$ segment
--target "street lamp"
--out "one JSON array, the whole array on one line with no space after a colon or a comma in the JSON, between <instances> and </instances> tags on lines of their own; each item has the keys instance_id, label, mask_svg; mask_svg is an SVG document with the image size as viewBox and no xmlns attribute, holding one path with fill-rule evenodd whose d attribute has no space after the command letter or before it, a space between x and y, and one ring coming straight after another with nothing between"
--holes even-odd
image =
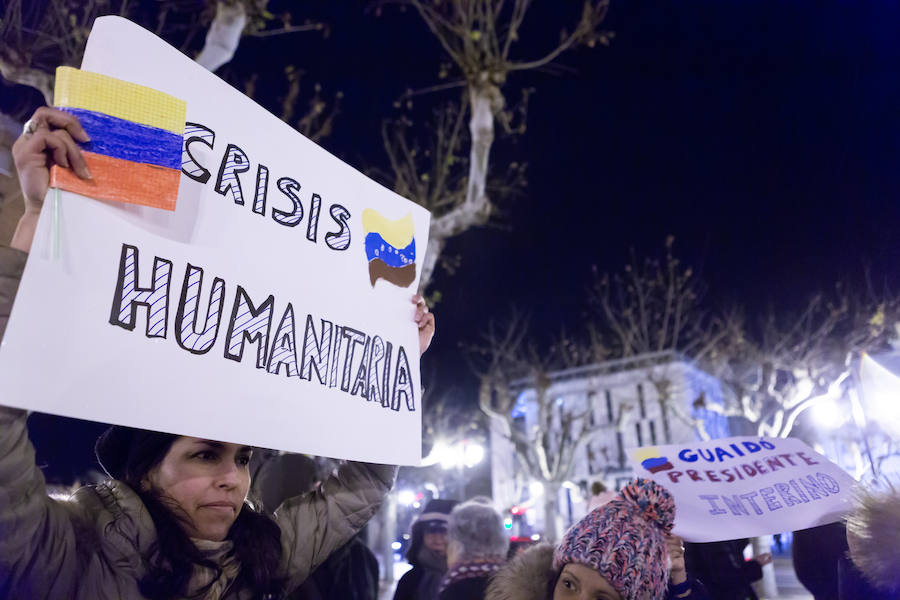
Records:
<instances>
[{"instance_id":1,"label":"street lamp","mask_svg":"<svg viewBox=\"0 0 900 600\"><path fill-rule=\"evenodd\" d=\"M415 493L411 490L406 489L398 492L398 502L406 506L412 505L416 501L416 497Z\"/></svg>"},{"instance_id":2,"label":"street lamp","mask_svg":"<svg viewBox=\"0 0 900 600\"><path fill-rule=\"evenodd\" d=\"M827 430L835 430L841 427L847 419L846 413L841 408L834 397L830 397L824 399L820 402L812 407L811 416L814 422L821 428Z\"/></svg>"},{"instance_id":3,"label":"street lamp","mask_svg":"<svg viewBox=\"0 0 900 600\"><path fill-rule=\"evenodd\" d=\"M465 488L464 469L474 467L481 463L486 455L483 445L474 440L464 439L454 443L438 440L427 457L422 461L422 466L430 466L438 463L444 471L456 470L456 487L461 501L465 498Z\"/></svg>"}]
</instances>

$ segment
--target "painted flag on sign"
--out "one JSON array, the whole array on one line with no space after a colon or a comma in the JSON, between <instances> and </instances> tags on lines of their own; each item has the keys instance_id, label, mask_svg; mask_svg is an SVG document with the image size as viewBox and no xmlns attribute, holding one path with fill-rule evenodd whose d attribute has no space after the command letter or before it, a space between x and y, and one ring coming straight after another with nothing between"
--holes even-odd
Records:
<instances>
[{"instance_id":1,"label":"painted flag on sign","mask_svg":"<svg viewBox=\"0 0 900 600\"><path fill-rule=\"evenodd\" d=\"M99 74L67 67L58 67L54 94L56 107L77 117L92 141L79 144L93 180L82 180L69 170L54 165L51 174L51 186L98 199L111 200L171 210L175 209L179 185L182 153L182 135L185 125L186 105L184 101L156 90Z\"/></svg>"},{"instance_id":2,"label":"painted flag on sign","mask_svg":"<svg viewBox=\"0 0 900 600\"><path fill-rule=\"evenodd\" d=\"M367 208L363 211L362 218L363 229L366 233L365 250L369 266L370 281L373 288L377 279L383 279L400 287L408 287L416 278L416 252L413 221L411 213L397 220L390 220L374 209Z\"/></svg>"}]
</instances>

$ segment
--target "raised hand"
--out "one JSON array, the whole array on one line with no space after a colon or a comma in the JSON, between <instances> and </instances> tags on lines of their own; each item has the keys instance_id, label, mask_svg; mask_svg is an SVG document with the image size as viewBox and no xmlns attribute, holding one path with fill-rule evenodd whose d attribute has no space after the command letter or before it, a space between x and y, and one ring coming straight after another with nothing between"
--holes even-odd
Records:
<instances>
[{"instance_id":1,"label":"raised hand","mask_svg":"<svg viewBox=\"0 0 900 600\"><path fill-rule=\"evenodd\" d=\"M683 541L680 537L669 534L666 537L666 544L671 564L670 571L670 580L673 585L677 585L684 582L687 579L684 555L684 548Z\"/></svg>"},{"instance_id":2,"label":"raised hand","mask_svg":"<svg viewBox=\"0 0 900 600\"><path fill-rule=\"evenodd\" d=\"M30 250L38 217L49 183L50 167L55 164L71 169L82 179L91 179L90 173L76 141L87 142L91 140L74 115L48 107L40 107L26 124L23 132L13 145L12 152L25 202L25 209L10 246L26 252Z\"/></svg>"},{"instance_id":3,"label":"raised hand","mask_svg":"<svg viewBox=\"0 0 900 600\"><path fill-rule=\"evenodd\" d=\"M435 333L435 320L434 315L430 313L424 298L417 294L412 297L412 301L416 306L416 310L414 320L418 326L420 357L428 349Z\"/></svg>"},{"instance_id":4,"label":"raised hand","mask_svg":"<svg viewBox=\"0 0 900 600\"><path fill-rule=\"evenodd\" d=\"M763 553L753 558L756 562L760 564L760 566L764 566L772 562L773 558L771 553Z\"/></svg>"}]
</instances>

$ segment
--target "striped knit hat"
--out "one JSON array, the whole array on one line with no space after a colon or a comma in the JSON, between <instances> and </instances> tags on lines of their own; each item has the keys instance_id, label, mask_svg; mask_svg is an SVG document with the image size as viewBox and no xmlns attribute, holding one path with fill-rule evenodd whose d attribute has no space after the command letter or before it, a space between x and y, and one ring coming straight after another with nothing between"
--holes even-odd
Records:
<instances>
[{"instance_id":1,"label":"striped knit hat","mask_svg":"<svg viewBox=\"0 0 900 600\"><path fill-rule=\"evenodd\" d=\"M594 510L569 529L554 553L554 569L558 572L568 563L580 564L596 569L627 600L639 600L645 598L660 600L665 597L667 580L667 556L665 536L672 528L675 512L674 500L667 490L650 480L638 479L626 485L618 498Z\"/></svg>"}]
</instances>

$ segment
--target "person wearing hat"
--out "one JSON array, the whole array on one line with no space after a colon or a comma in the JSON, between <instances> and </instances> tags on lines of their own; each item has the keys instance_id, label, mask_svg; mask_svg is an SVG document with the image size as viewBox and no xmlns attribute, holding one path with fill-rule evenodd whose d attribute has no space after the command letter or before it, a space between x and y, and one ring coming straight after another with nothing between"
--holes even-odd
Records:
<instances>
[{"instance_id":1,"label":"person wearing hat","mask_svg":"<svg viewBox=\"0 0 900 600\"><path fill-rule=\"evenodd\" d=\"M651 480L637 479L627 485L615 499L596 509L570 528L556 548L546 544L535 546L514 559L495 575L488 587L486 600L650 600L676 599L709 600L703 585L688 577L684 569L683 552L680 539L670 535L675 513L674 501L668 491Z\"/></svg>"},{"instance_id":2,"label":"person wearing hat","mask_svg":"<svg viewBox=\"0 0 900 600\"><path fill-rule=\"evenodd\" d=\"M600 481L594 481L591 486L591 496L588 503L587 513L589 513L609 502L617 497L617 493L613 491L608 491L605 485Z\"/></svg>"},{"instance_id":3,"label":"person wearing hat","mask_svg":"<svg viewBox=\"0 0 900 600\"><path fill-rule=\"evenodd\" d=\"M439 600L482 600L491 577L505 564L509 543L509 538L505 531L502 517L493 506L490 498L476 497L455 507L449 516L448 531L448 571L444 576L439 589Z\"/></svg>"},{"instance_id":4,"label":"person wearing hat","mask_svg":"<svg viewBox=\"0 0 900 600\"><path fill-rule=\"evenodd\" d=\"M313 492L286 500L272 516L258 512L247 496L250 485L249 465L252 449L243 445L112 426L96 443L96 456L111 480L82 488L65 502L48 498L44 477L35 464L35 452L26 432L27 412L0 406L0 599L150 599L195 598L204 600L278 598L301 584L311 570L350 539L375 513L393 484L397 467L348 462ZM74 116L44 106L37 111L12 149L27 207L9 248L0 248L0 340L4 331L47 187L50 165L71 166L80 177L89 177L75 140L85 141L86 134ZM421 298L415 298L421 353L430 345L435 322Z\"/></svg>"},{"instance_id":5,"label":"person wearing hat","mask_svg":"<svg viewBox=\"0 0 900 600\"><path fill-rule=\"evenodd\" d=\"M447 569L447 539L449 515L458 501L446 499L434 499L429 501L412 526L411 531L411 543L405 555L412 568L404 574L398 582L393 600L436 600L442 578Z\"/></svg>"}]
</instances>

